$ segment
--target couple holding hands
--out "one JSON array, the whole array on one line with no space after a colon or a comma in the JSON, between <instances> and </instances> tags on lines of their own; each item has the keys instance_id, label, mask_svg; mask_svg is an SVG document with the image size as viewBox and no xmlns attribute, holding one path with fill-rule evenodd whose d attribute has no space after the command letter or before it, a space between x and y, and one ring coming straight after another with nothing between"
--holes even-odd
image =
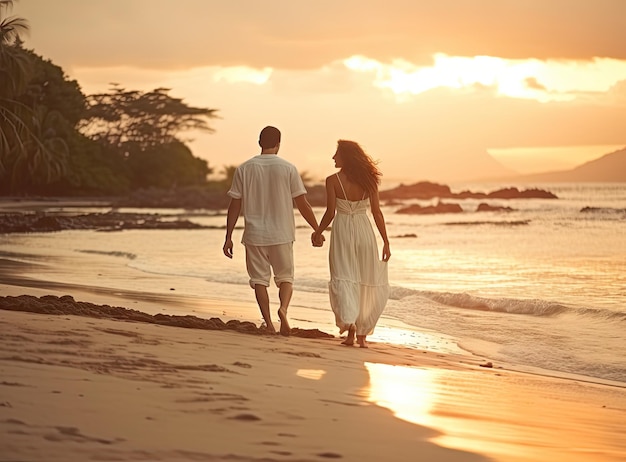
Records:
<instances>
[{"instance_id":1,"label":"couple holding hands","mask_svg":"<svg viewBox=\"0 0 626 462\"><path fill-rule=\"evenodd\" d=\"M280 306L278 312L281 334L287 336L291 333L286 314L293 291L294 270L293 257L293 245L295 234L294 202L303 217L314 230L311 239L313 247L321 247L325 240L323 233L332 222L329 249L329 267L330 271L329 294L330 302L340 334L348 332L342 344L350 346L356 343L363 348L367 347L366 336L371 334L386 304L389 294L387 263L391 255L384 217L380 207L378 192L381 174L373 160L353 141L339 140L333 159L339 171L326 179L326 210L319 224L306 197L306 190L296 167L277 155L280 145L281 133L277 128L268 126L261 131L259 139L261 153L240 165L236 171L228 194L231 198L227 216L227 227L223 253L231 259L233 255L232 233L239 216L242 212L245 220L242 242L246 249L246 266L267 331L277 332L271 320L268 290L272 269L279 292ZM377 240L367 212L369 208L383 242L382 259L379 259Z\"/></svg>"}]
</instances>

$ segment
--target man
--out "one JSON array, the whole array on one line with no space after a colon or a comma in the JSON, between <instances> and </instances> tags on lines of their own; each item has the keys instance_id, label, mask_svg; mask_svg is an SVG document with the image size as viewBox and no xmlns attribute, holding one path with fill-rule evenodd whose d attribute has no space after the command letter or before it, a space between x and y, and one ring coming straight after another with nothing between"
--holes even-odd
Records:
<instances>
[{"instance_id":1,"label":"man","mask_svg":"<svg viewBox=\"0 0 626 462\"><path fill-rule=\"evenodd\" d=\"M236 169L231 187L227 194L232 198L228 210L226 235L223 250L226 257L233 258L232 233L241 211L244 217L244 230L242 240L246 250L246 265L250 280L250 285L253 289L268 332L277 333L271 319L269 298L267 289L270 284L271 269L273 270L275 282L279 289L280 306L278 312L280 320L280 334L286 336L290 335L290 327L287 320L287 310L292 296L294 274L293 243L295 239L295 221L293 209L294 202L303 217L316 232L318 225L315 215L306 197L306 189L295 166L283 159L277 156L280 146L281 134L277 128L268 125L260 133L259 142L261 153L245 162Z\"/></svg>"}]
</instances>

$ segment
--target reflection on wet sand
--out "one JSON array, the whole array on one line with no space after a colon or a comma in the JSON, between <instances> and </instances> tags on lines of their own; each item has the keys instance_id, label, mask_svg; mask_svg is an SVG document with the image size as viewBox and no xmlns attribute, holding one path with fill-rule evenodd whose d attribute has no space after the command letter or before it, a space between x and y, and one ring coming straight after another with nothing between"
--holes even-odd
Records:
<instances>
[{"instance_id":1,"label":"reflection on wet sand","mask_svg":"<svg viewBox=\"0 0 626 462\"><path fill-rule=\"evenodd\" d=\"M326 374L326 370L304 369L301 369L297 370L296 375L303 378L314 380L319 380Z\"/></svg>"},{"instance_id":2,"label":"reflection on wet sand","mask_svg":"<svg viewBox=\"0 0 626 462\"><path fill-rule=\"evenodd\" d=\"M601 386L557 379L547 381L545 377L524 376L498 371L473 371L421 368L372 363L364 363L370 375L370 384L364 392L369 401L391 410L398 418L440 431L432 441L440 446L486 454L502 461L555 460L582 461L617 461L626 455L626 443L621 436L620 426L626 416L626 395L623 389L612 390L616 401L610 406L600 407L595 400L589 399L590 395L600 391Z\"/></svg>"}]
</instances>

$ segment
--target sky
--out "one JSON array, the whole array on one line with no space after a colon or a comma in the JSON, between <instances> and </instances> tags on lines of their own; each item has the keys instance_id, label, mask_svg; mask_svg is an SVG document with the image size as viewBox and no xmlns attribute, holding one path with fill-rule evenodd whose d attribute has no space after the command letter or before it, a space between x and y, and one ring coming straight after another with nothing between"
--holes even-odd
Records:
<instances>
[{"instance_id":1,"label":"sky","mask_svg":"<svg viewBox=\"0 0 626 462\"><path fill-rule=\"evenodd\" d=\"M191 106L216 109L220 118L211 120L212 134L188 133L190 149L219 173L224 166L236 165L259 153L258 134L265 125L274 125L283 131L280 154L316 180L335 172L332 157L339 139L356 140L378 162L385 181L422 181L457 182L477 180L513 173L531 173L567 169L626 146L626 0L264 0L175 0L18 0L10 13L27 19L31 28L24 45L63 68L70 79L76 79L85 94L105 92L115 83L126 89L148 91L162 86Z\"/></svg>"}]
</instances>

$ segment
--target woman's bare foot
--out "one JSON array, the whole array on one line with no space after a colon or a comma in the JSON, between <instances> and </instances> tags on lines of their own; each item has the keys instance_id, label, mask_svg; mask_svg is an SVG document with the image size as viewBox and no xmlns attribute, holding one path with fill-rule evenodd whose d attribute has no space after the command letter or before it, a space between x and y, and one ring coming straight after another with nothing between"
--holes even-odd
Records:
<instances>
[{"instance_id":1,"label":"woman's bare foot","mask_svg":"<svg viewBox=\"0 0 626 462\"><path fill-rule=\"evenodd\" d=\"M368 345L366 341L366 336L364 335L359 335L355 338L357 338L357 342L361 348L368 348Z\"/></svg>"},{"instance_id":2,"label":"woman's bare foot","mask_svg":"<svg viewBox=\"0 0 626 462\"><path fill-rule=\"evenodd\" d=\"M281 307L278 311L278 315L280 319L280 334L284 336L290 336L291 329L288 323L286 313Z\"/></svg>"},{"instance_id":3,"label":"woman's bare foot","mask_svg":"<svg viewBox=\"0 0 626 462\"><path fill-rule=\"evenodd\" d=\"M354 324L350 324L348 331L348 334L346 338L342 343L341 341L342 344L348 346L352 346L354 343L355 335L356 331L356 327Z\"/></svg>"}]
</instances>

